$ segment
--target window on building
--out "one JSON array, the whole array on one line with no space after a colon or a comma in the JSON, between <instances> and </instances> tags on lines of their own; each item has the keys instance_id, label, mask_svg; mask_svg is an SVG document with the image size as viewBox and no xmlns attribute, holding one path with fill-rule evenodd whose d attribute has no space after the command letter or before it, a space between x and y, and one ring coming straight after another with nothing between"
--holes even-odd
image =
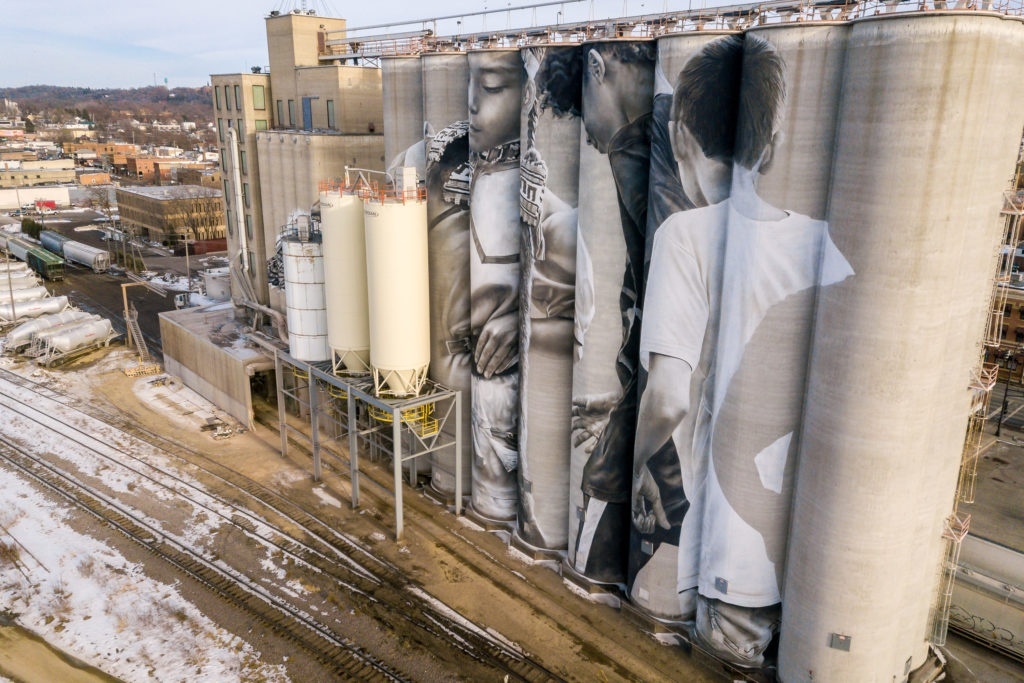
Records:
<instances>
[{"instance_id":1,"label":"window on building","mask_svg":"<svg viewBox=\"0 0 1024 683\"><path fill-rule=\"evenodd\" d=\"M231 202L230 185L229 181L227 179L223 180L224 192L224 200L226 205L230 206Z\"/></svg>"},{"instance_id":2,"label":"window on building","mask_svg":"<svg viewBox=\"0 0 1024 683\"><path fill-rule=\"evenodd\" d=\"M245 150L240 150L239 154L240 158L240 170L243 175L248 175L247 166L247 158Z\"/></svg>"},{"instance_id":3,"label":"window on building","mask_svg":"<svg viewBox=\"0 0 1024 683\"><path fill-rule=\"evenodd\" d=\"M1019 309L1019 315L1020 319L1024 320L1024 305L1021 305Z\"/></svg>"},{"instance_id":4,"label":"window on building","mask_svg":"<svg viewBox=\"0 0 1024 683\"><path fill-rule=\"evenodd\" d=\"M246 214L244 219L245 223L246 235L249 240L252 240L253 238L252 219L250 214Z\"/></svg>"},{"instance_id":5,"label":"window on building","mask_svg":"<svg viewBox=\"0 0 1024 683\"><path fill-rule=\"evenodd\" d=\"M223 86L224 90L225 108L230 111L232 108L231 104L231 100L230 87L226 85Z\"/></svg>"},{"instance_id":6,"label":"window on building","mask_svg":"<svg viewBox=\"0 0 1024 683\"><path fill-rule=\"evenodd\" d=\"M249 185L248 183L242 183L242 197L246 208L250 208Z\"/></svg>"},{"instance_id":7,"label":"window on building","mask_svg":"<svg viewBox=\"0 0 1024 683\"><path fill-rule=\"evenodd\" d=\"M237 129L240 141L241 142L244 135L244 119L237 119Z\"/></svg>"},{"instance_id":8,"label":"window on building","mask_svg":"<svg viewBox=\"0 0 1024 683\"><path fill-rule=\"evenodd\" d=\"M266 110L265 91L265 87L262 85L253 85L252 90L253 108L256 110Z\"/></svg>"},{"instance_id":9,"label":"window on building","mask_svg":"<svg viewBox=\"0 0 1024 683\"><path fill-rule=\"evenodd\" d=\"M224 148L220 148L219 153L219 157L222 170L226 170L226 157Z\"/></svg>"},{"instance_id":10,"label":"window on building","mask_svg":"<svg viewBox=\"0 0 1024 683\"><path fill-rule=\"evenodd\" d=\"M224 130L224 120L218 117L217 123L219 138L222 143L225 141Z\"/></svg>"},{"instance_id":11,"label":"window on building","mask_svg":"<svg viewBox=\"0 0 1024 683\"><path fill-rule=\"evenodd\" d=\"M288 126L294 128L295 126L295 114L296 116L295 101L290 99L288 101Z\"/></svg>"},{"instance_id":12,"label":"window on building","mask_svg":"<svg viewBox=\"0 0 1024 683\"><path fill-rule=\"evenodd\" d=\"M257 131L268 130L268 121L265 119L255 119L255 130Z\"/></svg>"},{"instance_id":13,"label":"window on building","mask_svg":"<svg viewBox=\"0 0 1024 683\"><path fill-rule=\"evenodd\" d=\"M230 172L230 155L226 154L221 156L222 166L225 173Z\"/></svg>"},{"instance_id":14,"label":"window on building","mask_svg":"<svg viewBox=\"0 0 1024 683\"><path fill-rule=\"evenodd\" d=\"M250 272L255 272L255 261L254 252L248 250L248 256L249 268Z\"/></svg>"},{"instance_id":15,"label":"window on building","mask_svg":"<svg viewBox=\"0 0 1024 683\"><path fill-rule=\"evenodd\" d=\"M233 236L234 233L233 228L232 213L229 207L226 211L226 221L228 233L229 235Z\"/></svg>"},{"instance_id":16,"label":"window on building","mask_svg":"<svg viewBox=\"0 0 1024 683\"><path fill-rule=\"evenodd\" d=\"M1017 343L1024 343L1024 330L1019 329L1015 331L1015 339Z\"/></svg>"},{"instance_id":17,"label":"window on building","mask_svg":"<svg viewBox=\"0 0 1024 683\"><path fill-rule=\"evenodd\" d=\"M234 127L234 119L226 119L227 123L227 127L230 129Z\"/></svg>"},{"instance_id":18,"label":"window on building","mask_svg":"<svg viewBox=\"0 0 1024 683\"><path fill-rule=\"evenodd\" d=\"M1004 316L1006 317L1010 317L1012 313L1012 305L1010 304L1005 304L1004 307Z\"/></svg>"},{"instance_id":19,"label":"window on building","mask_svg":"<svg viewBox=\"0 0 1024 683\"><path fill-rule=\"evenodd\" d=\"M221 101L220 90L218 87L214 87L213 89L215 97L215 107L218 111L221 109Z\"/></svg>"},{"instance_id":20,"label":"window on building","mask_svg":"<svg viewBox=\"0 0 1024 683\"><path fill-rule=\"evenodd\" d=\"M1008 328L1004 325L1001 329L1000 339L1006 339L1008 331Z\"/></svg>"},{"instance_id":21,"label":"window on building","mask_svg":"<svg viewBox=\"0 0 1024 683\"><path fill-rule=\"evenodd\" d=\"M241 89L240 85L234 85L234 90L235 106L238 111L242 111L243 107L242 106Z\"/></svg>"},{"instance_id":22,"label":"window on building","mask_svg":"<svg viewBox=\"0 0 1024 683\"><path fill-rule=\"evenodd\" d=\"M276 123L278 127L283 127L284 123L284 116L283 101L280 99L276 101L277 119Z\"/></svg>"},{"instance_id":23,"label":"window on building","mask_svg":"<svg viewBox=\"0 0 1024 683\"><path fill-rule=\"evenodd\" d=\"M333 100L328 99L326 102L327 112L327 125L329 129L336 129L335 112L335 108Z\"/></svg>"}]
</instances>

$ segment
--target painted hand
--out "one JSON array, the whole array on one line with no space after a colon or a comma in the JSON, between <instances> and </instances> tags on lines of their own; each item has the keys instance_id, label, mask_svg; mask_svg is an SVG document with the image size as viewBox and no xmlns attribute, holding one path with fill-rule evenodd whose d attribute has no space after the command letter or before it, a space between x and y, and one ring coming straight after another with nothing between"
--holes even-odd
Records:
<instances>
[{"instance_id":1,"label":"painted hand","mask_svg":"<svg viewBox=\"0 0 1024 683\"><path fill-rule=\"evenodd\" d=\"M664 529L670 529L670 524L661 501L660 491L646 464L634 475L632 490L632 518L634 526L643 534L648 534L654 531L656 525Z\"/></svg>"}]
</instances>

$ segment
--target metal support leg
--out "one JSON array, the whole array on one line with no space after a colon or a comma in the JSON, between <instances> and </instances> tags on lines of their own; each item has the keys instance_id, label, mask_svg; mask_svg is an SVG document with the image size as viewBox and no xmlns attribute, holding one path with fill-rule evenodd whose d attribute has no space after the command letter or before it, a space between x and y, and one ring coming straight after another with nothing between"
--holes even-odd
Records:
<instances>
[{"instance_id":1,"label":"metal support leg","mask_svg":"<svg viewBox=\"0 0 1024 683\"><path fill-rule=\"evenodd\" d=\"M319 482L322 476L321 461L321 449L319 423L318 388L315 380L311 374L308 386L310 413L310 417L312 444L313 472L314 481Z\"/></svg>"},{"instance_id":2,"label":"metal support leg","mask_svg":"<svg viewBox=\"0 0 1024 683\"><path fill-rule=\"evenodd\" d=\"M347 399L347 410L349 445L350 475L352 494L352 506L354 510L358 506L359 496L359 481L358 446L356 412L356 405L354 397L350 390Z\"/></svg>"},{"instance_id":3,"label":"metal support leg","mask_svg":"<svg viewBox=\"0 0 1024 683\"><path fill-rule=\"evenodd\" d=\"M461 439L462 433L461 390L455 393L455 512L456 516L461 515L462 499L462 449Z\"/></svg>"},{"instance_id":4,"label":"metal support leg","mask_svg":"<svg viewBox=\"0 0 1024 683\"><path fill-rule=\"evenodd\" d=\"M284 388L283 365L281 361L279 353L275 350L275 377L277 392L277 398L279 418L279 431L281 439L281 453L282 457L287 457L287 433L286 398Z\"/></svg>"},{"instance_id":5,"label":"metal support leg","mask_svg":"<svg viewBox=\"0 0 1024 683\"><path fill-rule=\"evenodd\" d=\"M404 531L403 520L402 462L402 450L400 445L401 427L399 410L392 408L393 460L395 496L396 540L402 540Z\"/></svg>"}]
</instances>

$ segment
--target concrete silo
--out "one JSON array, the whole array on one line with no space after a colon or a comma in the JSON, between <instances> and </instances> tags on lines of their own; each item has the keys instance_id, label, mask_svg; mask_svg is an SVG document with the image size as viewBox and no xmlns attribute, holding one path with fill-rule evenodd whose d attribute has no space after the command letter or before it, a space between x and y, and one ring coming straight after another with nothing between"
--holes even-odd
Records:
<instances>
[{"instance_id":1,"label":"concrete silo","mask_svg":"<svg viewBox=\"0 0 1024 683\"><path fill-rule=\"evenodd\" d=\"M327 316L324 283L324 263L322 246L318 233L308 233L282 237L282 246L286 307L289 335L289 353L296 359L309 362L329 361L331 354L327 340Z\"/></svg>"},{"instance_id":2,"label":"concrete silo","mask_svg":"<svg viewBox=\"0 0 1024 683\"><path fill-rule=\"evenodd\" d=\"M383 125L385 148L385 163L389 168L394 165L401 167L415 165L406 159L409 150L414 147L418 150L419 172L423 173L423 131L424 111L423 70L418 56L412 55L385 56L381 60L383 103Z\"/></svg>"},{"instance_id":3,"label":"concrete silo","mask_svg":"<svg viewBox=\"0 0 1024 683\"><path fill-rule=\"evenodd\" d=\"M415 396L421 389L430 359L429 352L430 321L429 316L426 202L415 198L366 197L363 203L365 230L367 288L369 309L370 363L376 389L380 395L399 397Z\"/></svg>"},{"instance_id":4,"label":"concrete silo","mask_svg":"<svg viewBox=\"0 0 1024 683\"><path fill-rule=\"evenodd\" d=\"M518 429L520 230L520 121L522 89L526 75L518 49L493 48L469 52L469 112L467 141L473 166L470 188L470 245L468 257L470 280L470 336L472 340L470 421L473 450L471 512L486 521L505 522L515 520L518 504Z\"/></svg>"},{"instance_id":5,"label":"concrete silo","mask_svg":"<svg viewBox=\"0 0 1024 683\"><path fill-rule=\"evenodd\" d=\"M369 371L370 340L365 238L363 201L358 195L341 190L329 190L320 192L321 230L324 256L327 266L324 273L327 302L327 328L328 344L332 352L332 364L335 372L361 373Z\"/></svg>"},{"instance_id":6,"label":"concrete silo","mask_svg":"<svg viewBox=\"0 0 1024 683\"><path fill-rule=\"evenodd\" d=\"M431 359L429 374L431 379L445 386L462 392L462 458L461 487L467 493L471 487L470 391L469 256L469 170L466 120L468 116L468 64L466 54L457 51L422 54L424 143L427 147L425 182L427 190L428 238L430 271ZM455 496L455 454L446 450L431 456L431 489L444 498ZM454 429L454 421L448 421L445 429ZM434 136L437 131L444 131L440 137Z\"/></svg>"},{"instance_id":7,"label":"concrete silo","mask_svg":"<svg viewBox=\"0 0 1024 683\"><path fill-rule=\"evenodd\" d=\"M884 15L854 21L849 37L828 212L831 235L857 274L819 295L787 560L778 673L781 680L902 680L925 660L932 601L937 591L944 519L951 512L969 408L971 371L977 362L1001 224L998 213L1020 140L1024 114L1021 89L1011 86L1024 60L1024 24L988 13L937 12Z\"/></svg>"},{"instance_id":8,"label":"concrete silo","mask_svg":"<svg viewBox=\"0 0 1024 683\"><path fill-rule=\"evenodd\" d=\"M679 423L672 436L653 453L648 454L647 467L659 487L670 523L669 528L643 528L637 519L630 528L629 566L629 593L632 604L645 612L662 619L677 619L691 617L692 599L681 602L680 586L690 588L695 585L697 553L699 547L701 507L696 485L700 468L693 468L681 477L681 461L690 462L696 411L691 411ZM657 40L657 60L652 115L648 214L645 239L645 279L654 237L660 225L672 214L694 208L695 202L684 193L669 131L671 110L676 83L681 70L704 46L730 33L716 31L692 31L663 36ZM639 387L642 396L648 367L641 360ZM696 405L700 385L693 382L691 405ZM680 535L685 539L684 562L680 562ZM637 425L639 438L644 435L642 422ZM691 594L683 594L683 598L692 598Z\"/></svg>"},{"instance_id":9,"label":"concrete silo","mask_svg":"<svg viewBox=\"0 0 1024 683\"><path fill-rule=\"evenodd\" d=\"M649 122L653 104L655 49L653 41L609 40L583 43L582 119L587 145L581 145L579 187L579 225L576 267L575 323L576 346L573 373L573 432L570 471L568 566L590 582L625 583L628 559L631 471L636 419L639 320L636 314L641 299L647 213L649 157L650 149Z\"/></svg>"},{"instance_id":10,"label":"concrete silo","mask_svg":"<svg viewBox=\"0 0 1024 683\"><path fill-rule=\"evenodd\" d=\"M523 101L520 206L523 223L520 306L519 506L516 539L536 549L557 550L566 549L568 528L565 521L569 491L569 447L571 436L572 360L579 163L582 53L578 45L557 44L526 47L521 51L527 77Z\"/></svg>"}]
</instances>

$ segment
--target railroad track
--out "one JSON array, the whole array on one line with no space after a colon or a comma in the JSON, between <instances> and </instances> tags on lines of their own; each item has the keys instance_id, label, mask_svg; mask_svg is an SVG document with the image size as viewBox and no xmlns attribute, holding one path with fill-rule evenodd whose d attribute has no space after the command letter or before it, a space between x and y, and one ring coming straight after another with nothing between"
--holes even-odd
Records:
<instances>
[{"instance_id":1,"label":"railroad track","mask_svg":"<svg viewBox=\"0 0 1024 683\"><path fill-rule=\"evenodd\" d=\"M5 383L31 391L31 396L16 397L16 391L1 391L0 399L7 408L57 431L92 451L112 450L116 453L97 454L116 466L126 467L157 485L171 490L253 538L322 575L365 612L388 624L405 623L415 642L432 652L441 647L451 648L492 670L506 673L509 681L557 681L561 678L512 645L446 608L409 581L402 569L373 554L361 542L266 487L167 437L145 430L125 416L111 413L15 374L0 370L0 390ZM177 458L198 469L213 486L200 487L148 462L146 458L133 453L137 449L96 443L86 420L66 418L58 422L35 405L38 395L108 425L159 450L165 457ZM283 528L298 529L290 533Z\"/></svg>"},{"instance_id":2,"label":"railroad track","mask_svg":"<svg viewBox=\"0 0 1024 683\"><path fill-rule=\"evenodd\" d=\"M276 633L300 646L337 674L351 680L404 681L408 679L348 640L338 637L322 624L239 573L218 565L187 546L169 537L117 502L4 437L0 437L0 457L21 473L76 505L210 590L224 600L256 617Z\"/></svg>"}]
</instances>

